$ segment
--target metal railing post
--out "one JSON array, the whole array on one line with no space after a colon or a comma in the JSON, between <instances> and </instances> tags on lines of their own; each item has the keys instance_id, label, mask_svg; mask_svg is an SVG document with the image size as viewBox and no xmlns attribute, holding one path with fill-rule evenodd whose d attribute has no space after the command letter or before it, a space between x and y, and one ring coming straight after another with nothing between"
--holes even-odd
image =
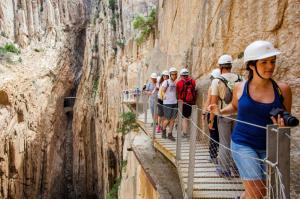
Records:
<instances>
[{"instance_id":1,"label":"metal railing post","mask_svg":"<svg viewBox=\"0 0 300 199\"><path fill-rule=\"evenodd\" d=\"M291 199L290 198L290 138L289 140L290 132L290 128L288 127L280 127L282 128L278 128L277 141L278 139L277 146L277 158L278 168L281 174L281 181L278 182L283 183L277 186L277 187L279 194L279 198ZM281 188L281 186L285 187L280 192Z\"/></svg>"},{"instance_id":2,"label":"metal railing post","mask_svg":"<svg viewBox=\"0 0 300 199\"><path fill-rule=\"evenodd\" d=\"M136 117L138 120L139 112L139 98L140 98L139 94L136 94Z\"/></svg>"},{"instance_id":3,"label":"metal railing post","mask_svg":"<svg viewBox=\"0 0 300 199\"><path fill-rule=\"evenodd\" d=\"M277 139L276 132L273 130L276 129L277 131L278 126L276 125L268 125L267 128L267 142L266 159L272 163L275 163L276 161L276 147L275 143L277 143ZM275 173L273 172L273 168L271 165L267 164L266 166L267 166L267 188L268 188L267 193L268 197L266 198L270 198L270 199L275 197L276 193L272 191L272 188L275 188L276 182L275 177Z\"/></svg>"},{"instance_id":4,"label":"metal railing post","mask_svg":"<svg viewBox=\"0 0 300 199\"><path fill-rule=\"evenodd\" d=\"M143 97L143 104L144 118L144 122L146 125L147 121L147 103L148 105L147 95L144 94Z\"/></svg>"},{"instance_id":5,"label":"metal railing post","mask_svg":"<svg viewBox=\"0 0 300 199\"><path fill-rule=\"evenodd\" d=\"M195 161L196 140L197 132L197 127L194 125L197 125L198 121L197 105L192 105L192 124L190 140L189 160L188 179L187 189L187 193L188 199L192 199L193 195L194 173Z\"/></svg>"},{"instance_id":6,"label":"metal railing post","mask_svg":"<svg viewBox=\"0 0 300 199\"><path fill-rule=\"evenodd\" d=\"M176 161L179 161L181 158L181 149L182 133L182 117L181 113L182 113L183 102L182 100L178 100L178 120L177 135L176 152Z\"/></svg>"},{"instance_id":7,"label":"metal railing post","mask_svg":"<svg viewBox=\"0 0 300 199\"><path fill-rule=\"evenodd\" d=\"M157 118L157 106L158 102L157 104L158 98L158 97L156 94L154 97L154 109L153 122L154 126L153 124L153 138L152 136L153 142L154 142L156 131L156 123L155 119Z\"/></svg>"},{"instance_id":8,"label":"metal railing post","mask_svg":"<svg viewBox=\"0 0 300 199\"><path fill-rule=\"evenodd\" d=\"M286 127L282 127L280 128L276 125L269 125L267 128L267 158L268 164L267 171L268 179L267 183L268 191L268 198L272 199L275 198L281 198L290 199L290 138L289 140L290 132L290 128ZM276 166L280 173L280 176L276 170Z\"/></svg>"}]
</instances>

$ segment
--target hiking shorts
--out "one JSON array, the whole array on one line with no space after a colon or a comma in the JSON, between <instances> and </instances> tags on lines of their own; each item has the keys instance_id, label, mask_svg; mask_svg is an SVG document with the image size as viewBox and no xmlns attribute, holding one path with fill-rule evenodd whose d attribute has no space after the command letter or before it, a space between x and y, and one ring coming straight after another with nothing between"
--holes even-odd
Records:
<instances>
[{"instance_id":1,"label":"hiking shorts","mask_svg":"<svg viewBox=\"0 0 300 199\"><path fill-rule=\"evenodd\" d=\"M158 112L157 113L159 117L164 117L164 112L163 108L162 104L163 106L163 101L159 99L158 98L157 106L157 110Z\"/></svg>"},{"instance_id":2,"label":"hiking shorts","mask_svg":"<svg viewBox=\"0 0 300 199\"><path fill-rule=\"evenodd\" d=\"M176 104L164 104L163 111L164 109L164 117L168 120L175 119L177 117L178 107L177 109L178 105Z\"/></svg>"},{"instance_id":3,"label":"hiking shorts","mask_svg":"<svg viewBox=\"0 0 300 199\"><path fill-rule=\"evenodd\" d=\"M263 160L266 156L266 150L260 150L252 148L248 146L237 144L231 140L231 144L232 156L235 162L241 177L244 180L262 180L266 179L266 175L265 174L266 170L265 165L263 162L258 160L259 159Z\"/></svg>"},{"instance_id":4,"label":"hiking shorts","mask_svg":"<svg viewBox=\"0 0 300 199\"><path fill-rule=\"evenodd\" d=\"M191 116L192 108L192 106L184 103L182 107L182 113L183 117L188 118Z\"/></svg>"}]
</instances>

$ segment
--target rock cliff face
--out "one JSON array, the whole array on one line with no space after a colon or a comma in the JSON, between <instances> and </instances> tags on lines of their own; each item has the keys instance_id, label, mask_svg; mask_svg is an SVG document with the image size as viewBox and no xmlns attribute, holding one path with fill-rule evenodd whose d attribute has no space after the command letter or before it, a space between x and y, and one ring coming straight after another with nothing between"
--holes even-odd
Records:
<instances>
[{"instance_id":1,"label":"rock cliff face","mask_svg":"<svg viewBox=\"0 0 300 199\"><path fill-rule=\"evenodd\" d=\"M120 176L121 167L123 138L117 131L120 113L125 109L121 103L121 89L140 86L146 81L150 73L154 71L158 72L172 65L180 68L185 64L192 72L192 76L197 79L201 94L207 87L207 75L216 66L218 57L225 52L234 56L234 71L243 71L242 52L249 43L258 39L269 39L283 52L278 58L278 65L275 78L289 83L293 91L293 113L300 118L299 98L300 94L299 44L300 32L300 4L298 0L249 1L219 0L215 1L199 0L137 0L133 1L123 0L74 0L70 1L46 0L0 0L0 45L10 42L16 42L21 48L21 54L13 56L13 64L0 59L0 198L103 198L112 187L116 178ZM152 7L156 7L158 24L154 33L141 45L137 45L135 38L137 33L132 27L132 19L139 14L148 15ZM77 97L72 111L66 114L63 106L69 106L70 101L63 99L68 96ZM293 168L297 167L299 153L293 147ZM293 135L295 142L300 139L299 130L295 129ZM294 183L293 190L300 190L298 183Z\"/></svg>"},{"instance_id":2,"label":"rock cliff face","mask_svg":"<svg viewBox=\"0 0 300 199\"><path fill-rule=\"evenodd\" d=\"M23 47L20 55L10 55L17 57L18 62L6 62L1 55L0 62L0 114L0 176L1 180L0 191L0 198L68 198L67 189L66 154L66 133L68 125L68 118L64 111L64 97L69 95L76 90L76 81L79 77L82 64L82 58L85 41L85 33L83 26L87 12L82 1L74 1L70 4L66 1L14 1L0 1L0 45L11 42L15 42Z\"/></svg>"}]
</instances>

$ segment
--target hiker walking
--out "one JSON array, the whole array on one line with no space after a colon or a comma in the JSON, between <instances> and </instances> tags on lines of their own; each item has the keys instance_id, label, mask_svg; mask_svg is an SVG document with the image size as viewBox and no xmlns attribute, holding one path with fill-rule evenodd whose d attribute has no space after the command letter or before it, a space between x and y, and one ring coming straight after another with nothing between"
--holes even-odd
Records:
<instances>
[{"instance_id":1,"label":"hiker walking","mask_svg":"<svg viewBox=\"0 0 300 199\"><path fill-rule=\"evenodd\" d=\"M177 69L174 67L170 67L169 72L170 78L166 80L162 83L162 92L164 97L163 102L164 117L165 119L163 123L162 138L167 138L173 141L175 141L175 139L172 134L173 129L175 120L177 116L177 102L176 89ZM170 128L169 129L168 136L166 130L168 126Z\"/></svg>"},{"instance_id":2,"label":"hiker walking","mask_svg":"<svg viewBox=\"0 0 300 199\"><path fill-rule=\"evenodd\" d=\"M231 73L232 63L232 56L225 54L220 57L218 61L219 66L221 75L213 80L211 86L211 104L218 104L221 109L230 103L232 98L232 88L236 82L242 81L242 78L238 74ZM231 135L234 125L234 121L223 117L218 117L218 125L219 137L221 146L226 146L219 148L217 172L220 176L228 178L231 177L231 170L236 173L235 165L231 156L230 150L226 149L230 147ZM211 113L209 119L209 129L214 130L213 126L215 121L214 118L214 113ZM232 114L228 114L225 116L234 118L236 116Z\"/></svg>"},{"instance_id":3,"label":"hiker walking","mask_svg":"<svg viewBox=\"0 0 300 199\"><path fill-rule=\"evenodd\" d=\"M183 119L182 122L182 136L185 138L187 138L189 134L189 119L191 115L192 109L192 105L195 105L196 101L196 81L189 76L189 71L185 68L183 68L180 72L180 77L181 79L177 82L176 87L178 99L183 101L182 114ZM181 132L177 132L180 133L181 133Z\"/></svg>"},{"instance_id":4,"label":"hiker walking","mask_svg":"<svg viewBox=\"0 0 300 199\"><path fill-rule=\"evenodd\" d=\"M157 81L157 75L156 73L152 73L150 77L150 82L147 83L145 88L144 93L149 96L150 96L150 108L153 120L153 125L156 124L157 118L156 114L155 116L154 113L154 105L155 95L157 95L158 90L156 85Z\"/></svg>"},{"instance_id":5,"label":"hiker walking","mask_svg":"<svg viewBox=\"0 0 300 199\"><path fill-rule=\"evenodd\" d=\"M270 124L276 124L280 127L286 126L280 115L271 118L270 113L274 108L281 108L289 112L291 111L292 97L291 88L285 83L276 83L272 78L275 69L276 57L280 53L269 41L256 41L247 46L244 52L244 61L246 68L249 72L248 81L242 82L235 85L233 92L233 99L230 105L220 111L217 106L213 105L210 109L219 114L231 114L237 111L239 120L265 127ZM239 198L246 199L260 199L264 198L266 191L265 187L266 185L265 166L263 162L257 160L266 158L266 130L264 129L237 122L233 132L231 145L232 155L237 166L244 185L245 191Z\"/></svg>"},{"instance_id":6,"label":"hiker walking","mask_svg":"<svg viewBox=\"0 0 300 199\"><path fill-rule=\"evenodd\" d=\"M209 161L215 164L217 164L217 160L219 145L219 135L217 121L217 116L215 115L213 120L214 120L212 128L209 129L210 136L209 149L209 155L210 153ZM202 119L205 120L205 118L208 124L209 124L210 117L210 113L209 112L208 107L211 103L211 85L208 90L207 97L206 101L202 109ZM211 73L210 80L212 81L217 78L221 75L219 67L218 69L214 69Z\"/></svg>"},{"instance_id":7,"label":"hiker walking","mask_svg":"<svg viewBox=\"0 0 300 199\"><path fill-rule=\"evenodd\" d=\"M162 84L164 81L169 79L169 72L166 70L162 72L162 75L159 81L158 82L158 89L159 87L158 96L158 101L157 105L158 111L158 124L156 128L156 132L159 133L162 131L163 127L164 116L163 105L163 100L164 98L162 90L163 90Z\"/></svg>"}]
</instances>

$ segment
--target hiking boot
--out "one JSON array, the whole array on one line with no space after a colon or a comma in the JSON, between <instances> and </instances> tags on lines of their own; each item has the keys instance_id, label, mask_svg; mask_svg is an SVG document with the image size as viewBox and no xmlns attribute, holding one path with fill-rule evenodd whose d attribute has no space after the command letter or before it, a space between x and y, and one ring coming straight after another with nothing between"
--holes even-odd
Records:
<instances>
[{"instance_id":1,"label":"hiking boot","mask_svg":"<svg viewBox=\"0 0 300 199\"><path fill-rule=\"evenodd\" d=\"M166 139L167 138L166 134L166 130L162 130L162 138Z\"/></svg>"},{"instance_id":2,"label":"hiking boot","mask_svg":"<svg viewBox=\"0 0 300 199\"><path fill-rule=\"evenodd\" d=\"M171 134L173 133L169 133L168 135L168 139L172 140L170 141L175 141L176 140L175 137Z\"/></svg>"}]
</instances>

